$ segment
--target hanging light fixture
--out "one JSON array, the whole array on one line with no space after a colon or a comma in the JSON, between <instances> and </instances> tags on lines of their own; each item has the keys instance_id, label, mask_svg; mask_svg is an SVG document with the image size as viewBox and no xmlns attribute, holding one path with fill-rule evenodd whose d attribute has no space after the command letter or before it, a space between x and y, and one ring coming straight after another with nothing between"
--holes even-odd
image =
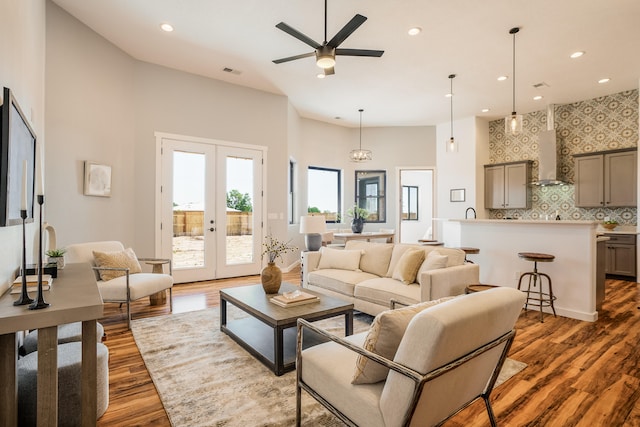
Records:
<instances>
[{"instance_id":1,"label":"hanging light fixture","mask_svg":"<svg viewBox=\"0 0 640 427\"><path fill-rule=\"evenodd\" d=\"M515 104L515 56L516 52L515 41L516 35L519 31L519 27L515 27L509 30L509 34L513 34L513 71L512 75L513 85L513 94L512 113L505 118L505 133L509 133L512 135L518 135L522 131L523 125L523 116L516 113Z\"/></svg>"},{"instance_id":2,"label":"hanging light fixture","mask_svg":"<svg viewBox=\"0 0 640 427\"><path fill-rule=\"evenodd\" d=\"M367 161L372 159L372 152L369 150L362 150L362 115L363 109L359 109L360 115L360 142L359 149L350 151L350 158L351 162L360 162Z\"/></svg>"},{"instance_id":3,"label":"hanging light fixture","mask_svg":"<svg viewBox=\"0 0 640 427\"><path fill-rule=\"evenodd\" d=\"M454 98L453 89L453 80L456 76L455 74L451 74L448 76L450 80L450 92L449 94L451 110L450 121L451 130L450 137L447 142L446 148L446 152L454 152L458 151L457 143L454 138L453 133L453 126L454 128L453 119L453 96Z\"/></svg>"}]
</instances>

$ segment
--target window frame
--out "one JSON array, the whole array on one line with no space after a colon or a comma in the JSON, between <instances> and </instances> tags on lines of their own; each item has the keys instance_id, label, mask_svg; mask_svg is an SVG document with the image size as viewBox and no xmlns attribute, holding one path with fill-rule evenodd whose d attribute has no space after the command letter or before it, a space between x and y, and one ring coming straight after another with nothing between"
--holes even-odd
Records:
<instances>
[{"instance_id":1,"label":"window frame","mask_svg":"<svg viewBox=\"0 0 640 427\"><path fill-rule=\"evenodd\" d=\"M337 185L336 192L337 201L336 206L337 206L336 217L335 219L327 219L325 223L338 223L341 221L342 213L342 170L338 169L317 166L313 166L309 165L307 169L307 173L309 177L310 171L314 170L318 171L331 172L335 173L337 178L336 181ZM307 214L310 206L309 199L309 178L307 181L307 206L305 210Z\"/></svg>"},{"instance_id":2,"label":"window frame","mask_svg":"<svg viewBox=\"0 0 640 427\"><path fill-rule=\"evenodd\" d=\"M386 223L386 182L387 184L386 170L356 170L354 175L355 181L355 203L357 207L369 210L370 216L366 220L367 223ZM374 183L378 186L376 195L367 194L367 186ZM376 210L370 209L370 203L375 199ZM375 219L371 219L371 213L375 215ZM372 175L369 177L365 176Z\"/></svg>"}]
</instances>

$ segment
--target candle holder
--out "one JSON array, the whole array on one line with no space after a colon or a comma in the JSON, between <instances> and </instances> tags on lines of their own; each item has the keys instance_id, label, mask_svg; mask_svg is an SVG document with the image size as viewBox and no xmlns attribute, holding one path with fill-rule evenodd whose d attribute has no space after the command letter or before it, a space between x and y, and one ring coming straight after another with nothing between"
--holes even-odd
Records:
<instances>
[{"instance_id":1,"label":"candle holder","mask_svg":"<svg viewBox=\"0 0 640 427\"><path fill-rule=\"evenodd\" d=\"M29 306L29 309L34 310L46 308L51 305L45 301L43 295L43 285L42 281L43 265L43 261L42 257L43 253L42 248L42 206L44 202L44 195L37 195L37 201L39 205L39 218L40 224L39 231L38 262L37 267L38 271L37 274L38 278L37 280L38 284L37 289L37 297L35 301Z\"/></svg>"},{"instance_id":2,"label":"candle holder","mask_svg":"<svg viewBox=\"0 0 640 427\"><path fill-rule=\"evenodd\" d=\"M29 297L27 290L27 283L26 260L26 238L25 221L27 217L27 209L19 211L22 219L22 245L22 260L21 271L22 283L21 294L18 300L14 301L13 305L16 306L31 304L34 300Z\"/></svg>"}]
</instances>

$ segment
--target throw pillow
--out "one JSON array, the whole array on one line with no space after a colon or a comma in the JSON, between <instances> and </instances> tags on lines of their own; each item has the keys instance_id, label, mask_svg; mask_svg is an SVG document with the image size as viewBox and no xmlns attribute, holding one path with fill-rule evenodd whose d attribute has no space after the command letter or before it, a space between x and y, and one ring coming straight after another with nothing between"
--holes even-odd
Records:
<instances>
[{"instance_id":1,"label":"throw pillow","mask_svg":"<svg viewBox=\"0 0 640 427\"><path fill-rule=\"evenodd\" d=\"M422 271L426 271L436 269L444 268L447 266L448 256L442 254L436 250L432 250L428 255L425 260L423 268L421 268Z\"/></svg>"},{"instance_id":2,"label":"throw pillow","mask_svg":"<svg viewBox=\"0 0 640 427\"><path fill-rule=\"evenodd\" d=\"M360 271L359 268L360 258L363 251L357 250L346 250L323 247L321 250L321 257L318 265L318 269L338 269L356 271Z\"/></svg>"},{"instance_id":3,"label":"throw pillow","mask_svg":"<svg viewBox=\"0 0 640 427\"><path fill-rule=\"evenodd\" d=\"M93 251L94 260L97 267L120 268L129 268L129 274L140 273L142 269L132 248L128 248L122 251L110 252L105 252ZM99 270L100 279L103 281L107 281L122 276L126 275L126 271L110 270Z\"/></svg>"},{"instance_id":4,"label":"throw pillow","mask_svg":"<svg viewBox=\"0 0 640 427\"><path fill-rule=\"evenodd\" d=\"M421 249L408 249L401 257L396 266L392 275L392 278L400 281L405 284L410 284L415 282L417 272L425 259L425 252Z\"/></svg>"},{"instance_id":5,"label":"throw pillow","mask_svg":"<svg viewBox=\"0 0 640 427\"><path fill-rule=\"evenodd\" d=\"M378 314L374 319L364 342L363 348L384 357L389 360L393 360L406 329L414 316L423 310L454 298L455 297L446 297L439 300L429 301L394 310L387 310ZM352 379L352 384L370 384L384 380L387 376L389 369L361 355L357 357L355 373Z\"/></svg>"}]
</instances>

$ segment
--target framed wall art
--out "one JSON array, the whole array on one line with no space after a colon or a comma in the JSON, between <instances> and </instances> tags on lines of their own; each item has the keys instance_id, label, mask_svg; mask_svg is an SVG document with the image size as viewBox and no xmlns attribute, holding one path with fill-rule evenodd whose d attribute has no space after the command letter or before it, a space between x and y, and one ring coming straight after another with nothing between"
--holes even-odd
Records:
<instances>
[{"instance_id":1,"label":"framed wall art","mask_svg":"<svg viewBox=\"0 0 640 427\"><path fill-rule=\"evenodd\" d=\"M111 197L111 166L88 161L84 161L84 195L90 196L107 197Z\"/></svg>"}]
</instances>

